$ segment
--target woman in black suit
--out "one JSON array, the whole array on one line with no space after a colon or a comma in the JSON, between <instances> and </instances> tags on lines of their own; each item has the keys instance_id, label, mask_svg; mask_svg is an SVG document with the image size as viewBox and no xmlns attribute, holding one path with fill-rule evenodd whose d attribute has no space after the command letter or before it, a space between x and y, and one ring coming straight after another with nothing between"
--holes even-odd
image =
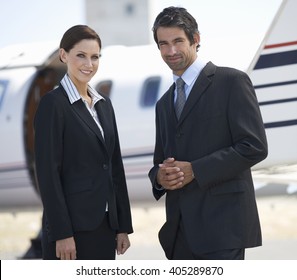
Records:
<instances>
[{"instance_id":1,"label":"woman in black suit","mask_svg":"<svg viewBox=\"0 0 297 280\"><path fill-rule=\"evenodd\" d=\"M43 230L42 239L43 259L115 259L115 253L122 254L129 248L130 244L128 234L133 232L131 218L130 206L121 154L115 117L112 105L109 98L102 96L88 84L98 70L101 47L101 39L95 31L84 25L76 25L67 30L63 36L60 45L60 60L67 65L67 72L57 88L45 95L40 102L35 118L35 150L37 178L44 210L43 215Z\"/></svg>"}]
</instances>

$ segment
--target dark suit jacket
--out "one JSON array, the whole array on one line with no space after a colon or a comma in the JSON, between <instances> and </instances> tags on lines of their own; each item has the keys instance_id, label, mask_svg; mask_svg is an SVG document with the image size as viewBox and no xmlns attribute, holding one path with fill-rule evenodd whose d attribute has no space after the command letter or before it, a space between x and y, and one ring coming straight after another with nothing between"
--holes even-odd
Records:
<instances>
[{"instance_id":1,"label":"dark suit jacket","mask_svg":"<svg viewBox=\"0 0 297 280\"><path fill-rule=\"evenodd\" d=\"M174 84L156 104L156 142L154 156L154 166L149 173L155 198L159 199L166 191L157 189L156 178L158 170L158 164L168 157L174 157L177 161L190 161L196 178L181 190L168 191L166 197L166 209L167 221L172 225L177 225L176 220L181 216L188 243L194 254L198 254L226 249L250 247L261 245L261 233L250 167L264 159L267 155L267 143L263 124L258 104L251 81L245 73L231 68L217 67L209 62L202 71L195 83L188 98L179 121L176 119L174 108ZM167 235L175 235L164 230L161 235L161 243Z\"/></svg>"},{"instance_id":2,"label":"dark suit jacket","mask_svg":"<svg viewBox=\"0 0 297 280\"><path fill-rule=\"evenodd\" d=\"M96 103L95 107L104 131L104 141L98 127L81 99L71 105L67 94L61 86L45 95L40 102L35 118L35 151L37 178L44 209L44 222L50 242L72 236L74 231L87 231L97 228L104 218L107 201L111 226L119 232L132 233L131 215L128 196L114 112L110 100L106 98Z\"/></svg>"}]
</instances>

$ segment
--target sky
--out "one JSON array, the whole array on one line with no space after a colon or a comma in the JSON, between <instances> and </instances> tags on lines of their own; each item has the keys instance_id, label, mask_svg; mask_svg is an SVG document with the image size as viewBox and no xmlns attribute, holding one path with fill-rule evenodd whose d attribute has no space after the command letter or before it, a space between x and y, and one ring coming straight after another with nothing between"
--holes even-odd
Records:
<instances>
[{"instance_id":1,"label":"sky","mask_svg":"<svg viewBox=\"0 0 297 280\"><path fill-rule=\"evenodd\" d=\"M207 58L211 53L212 59L217 64L229 62L230 66L241 68L247 67L257 50L282 1L283 0L151 0L150 16L152 25L154 19L163 8L169 6L181 6L186 8L197 20L201 37L201 46L200 51L202 55L205 51ZM74 24L86 24L84 4L84 0L45 0L41 1L31 0L10 0L8 1L0 0L0 27L0 48L9 45L17 43L24 43L38 41L50 41L55 40L59 41L65 31Z\"/></svg>"}]
</instances>

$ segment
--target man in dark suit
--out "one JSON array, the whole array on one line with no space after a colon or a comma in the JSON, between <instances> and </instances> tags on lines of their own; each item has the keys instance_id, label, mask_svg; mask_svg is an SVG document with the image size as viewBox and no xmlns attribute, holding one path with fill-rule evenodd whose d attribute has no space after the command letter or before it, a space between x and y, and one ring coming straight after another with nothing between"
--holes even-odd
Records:
<instances>
[{"instance_id":1,"label":"man in dark suit","mask_svg":"<svg viewBox=\"0 0 297 280\"><path fill-rule=\"evenodd\" d=\"M244 259L245 248L261 246L261 232L250 167L267 157L267 143L262 119L252 83L246 74L236 69L215 66L212 62L205 63L197 57L200 40L197 22L184 8L170 7L163 10L157 17L153 25L154 38L164 61L172 69L174 81L178 83L182 79L182 86L173 84L156 105L156 138L153 167L149 173L154 195L157 200L166 193L166 222L159 232L159 239L168 259Z\"/></svg>"}]
</instances>

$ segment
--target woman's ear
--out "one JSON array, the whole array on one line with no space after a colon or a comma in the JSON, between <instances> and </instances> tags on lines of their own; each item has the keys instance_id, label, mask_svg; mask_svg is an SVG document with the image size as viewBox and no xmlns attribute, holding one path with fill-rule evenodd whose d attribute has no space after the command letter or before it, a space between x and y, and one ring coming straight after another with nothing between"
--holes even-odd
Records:
<instances>
[{"instance_id":1,"label":"woman's ear","mask_svg":"<svg viewBox=\"0 0 297 280\"><path fill-rule=\"evenodd\" d=\"M64 63L67 63L67 55L66 51L62 48L60 48L59 53L60 61Z\"/></svg>"}]
</instances>

